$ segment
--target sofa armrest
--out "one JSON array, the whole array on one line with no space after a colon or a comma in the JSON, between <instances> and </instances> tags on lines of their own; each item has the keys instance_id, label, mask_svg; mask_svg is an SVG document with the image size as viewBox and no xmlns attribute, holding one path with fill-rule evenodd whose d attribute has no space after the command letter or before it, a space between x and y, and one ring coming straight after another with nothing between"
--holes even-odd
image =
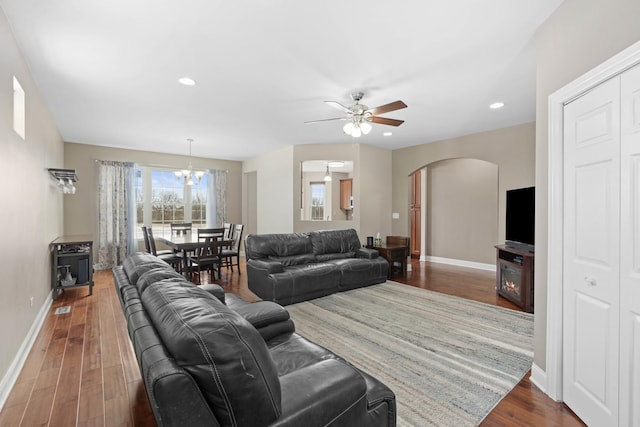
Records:
<instances>
[{"instance_id":1,"label":"sofa armrest","mask_svg":"<svg viewBox=\"0 0 640 427\"><path fill-rule=\"evenodd\" d=\"M259 259L251 259L247 261L247 265L256 270L266 275L274 273L280 273L284 271L284 267L282 263L276 261Z\"/></svg>"},{"instance_id":2,"label":"sofa armrest","mask_svg":"<svg viewBox=\"0 0 640 427\"><path fill-rule=\"evenodd\" d=\"M288 334L295 332L295 325L291 319L288 311L278 304L268 301L261 301L250 303L243 300L235 295L230 294L227 299L227 306L242 316L257 329L265 341L269 341L279 335Z\"/></svg>"},{"instance_id":3,"label":"sofa armrest","mask_svg":"<svg viewBox=\"0 0 640 427\"><path fill-rule=\"evenodd\" d=\"M224 304L225 304L225 293L224 289L220 286L216 284L205 284L200 286L200 288L206 291L211 294L219 300Z\"/></svg>"},{"instance_id":4,"label":"sofa armrest","mask_svg":"<svg viewBox=\"0 0 640 427\"><path fill-rule=\"evenodd\" d=\"M358 258L363 258L372 259L377 258L379 254L377 250L362 247L358 249L356 253Z\"/></svg>"},{"instance_id":5,"label":"sofa armrest","mask_svg":"<svg viewBox=\"0 0 640 427\"><path fill-rule=\"evenodd\" d=\"M327 425L334 423L336 425L369 425L363 417L366 412L367 402L367 393L366 382L356 369L343 361L335 359L326 359L280 377L280 381L282 393L282 416L272 425L281 426Z\"/></svg>"}]
</instances>

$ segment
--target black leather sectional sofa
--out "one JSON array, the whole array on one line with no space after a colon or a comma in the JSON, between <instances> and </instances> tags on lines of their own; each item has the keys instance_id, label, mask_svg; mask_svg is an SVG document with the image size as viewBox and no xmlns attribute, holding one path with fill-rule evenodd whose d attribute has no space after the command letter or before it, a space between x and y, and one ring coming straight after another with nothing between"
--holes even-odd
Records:
<instances>
[{"instance_id":1,"label":"black leather sectional sofa","mask_svg":"<svg viewBox=\"0 0 640 427\"><path fill-rule=\"evenodd\" d=\"M388 270L388 262L375 250L362 247L356 231L353 229L316 231L305 233L295 233L248 235L245 241L245 250L249 289L263 300L273 301L285 305L303 301L343 291L385 282Z\"/></svg>"},{"instance_id":2,"label":"black leather sectional sofa","mask_svg":"<svg viewBox=\"0 0 640 427\"><path fill-rule=\"evenodd\" d=\"M149 254L140 253L127 258L122 265L113 269L114 280L151 406L159 426L394 426L396 421L395 396L383 383L356 368L340 357L298 335L286 309L272 302L247 303L233 294L227 294L217 285L195 286L173 270L168 264Z\"/></svg>"}]
</instances>

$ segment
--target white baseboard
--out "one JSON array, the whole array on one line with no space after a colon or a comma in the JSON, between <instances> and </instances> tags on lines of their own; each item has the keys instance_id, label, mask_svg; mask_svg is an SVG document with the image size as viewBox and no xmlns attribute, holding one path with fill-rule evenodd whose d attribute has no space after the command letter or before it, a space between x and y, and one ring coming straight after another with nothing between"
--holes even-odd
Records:
<instances>
[{"instance_id":1,"label":"white baseboard","mask_svg":"<svg viewBox=\"0 0 640 427\"><path fill-rule=\"evenodd\" d=\"M52 297L50 292L38 313L28 333L22 343L16 355L7 372L0 382L0 410L2 410L11 391L31 350L33 344L46 318L52 303Z\"/></svg>"},{"instance_id":2,"label":"white baseboard","mask_svg":"<svg viewBox=\"0 0 640 427\"><path fill-rule=\"evenodd\" d=\"M543 392L547 395L547 383L546 372L534 363L533 364L531 370L531 374L530 379L531 383L532 383Z\"/></svg>"},{"instance_id":3,"label":"white baseboard","mask_svg":"<svg viewBox=\"0 0 640 427\"><path fill-rule=\"evenodd\" d=\"M419 261L425 261L445 264L458 266L478 269L482 270L495 272L496 268L495 264L488 264L469 261L430 256L421 256Z\"/></svg>"}]
</instances>

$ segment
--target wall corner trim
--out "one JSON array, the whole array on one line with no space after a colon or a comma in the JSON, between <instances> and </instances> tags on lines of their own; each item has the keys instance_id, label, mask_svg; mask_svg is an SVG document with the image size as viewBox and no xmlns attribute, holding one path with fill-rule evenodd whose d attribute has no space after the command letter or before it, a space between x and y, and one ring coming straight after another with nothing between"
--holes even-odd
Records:
<instances>
[{"instance_id":1,"label":"wall corner trim","mask_svg":"<svg viewBox=\"0 0 640 427\"><path fill-rule=\"evenodd\" d=\"M41 328L46 318L53 301L51 293L49 293L38 313L28 333L22 343L16 355L7 372L0 382L0 410L2 410L11 391L23 367Z\"/></svg>"}]
</instances>

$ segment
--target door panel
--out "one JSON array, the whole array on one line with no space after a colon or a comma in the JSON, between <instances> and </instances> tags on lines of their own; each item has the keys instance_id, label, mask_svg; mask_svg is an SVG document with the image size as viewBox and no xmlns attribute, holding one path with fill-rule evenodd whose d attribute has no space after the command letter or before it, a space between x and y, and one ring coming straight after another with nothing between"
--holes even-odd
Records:
<instances>
[{"instance_id":1,"label":"door panel","mask_svg":"<svg viewBox=\"0 0 640 427\"><path fill-rule=\"evenodd\" d=\"M608 225L612 222L611 214L618 210L611 205L612 201L610 195L617 187L618 170L613 170L611 160L593 164L583 165L576 168L575 177L575 212L580 214L575 215L574 230L576 254L576 261L598 268L608 268L612 265L611 252L612 245L611 241L615 236L610 235ZM618 259L614 258L613 262L618 263Z\"/></svg>"},{"instance_id":2,"label":"door panel","mask_svg":"<svg viewBox=\"0 0 640 427\"><path fill-rule=\"evenodd\" d=\"M621 119L621 274L620 294L621 302L620 337L620 425L640 426L640 219L640 68L636 66L623 74L621 80L621 103L623 113Z\"/></svg>"},{"instance_id":3,"label":"door panel","mask_svg":"<svg viewBox=\"0 0 640 427\"><path fill-rule=\"evenodd\" d=\"M614 78L565 106L564 113L564 201L564 239L563 332L565 337L563 347L563 400L589 425L618 425L618 350L619 346L620 218L620 117L619 78Z\"/></svg>"},{"instance_id":4,"label":"door panel","mask_svg":"<svg viewBox=\"0 0 640 427\"><path fill-rule=\"evenodd\" d=\"M577 358L572 375L576 386L580 387L582 392L588 394L592 400L599 403L606 412L611 403L607 401L607 390L606 366L608 358L608 349L599 344L608 341L608 328L611 309L610 305L582 293L575 293L575 315L576 323L581 322L580 327L576 327L575 344L575 354L588 354L589 358Z\"/></svg>"}]
</instances>

